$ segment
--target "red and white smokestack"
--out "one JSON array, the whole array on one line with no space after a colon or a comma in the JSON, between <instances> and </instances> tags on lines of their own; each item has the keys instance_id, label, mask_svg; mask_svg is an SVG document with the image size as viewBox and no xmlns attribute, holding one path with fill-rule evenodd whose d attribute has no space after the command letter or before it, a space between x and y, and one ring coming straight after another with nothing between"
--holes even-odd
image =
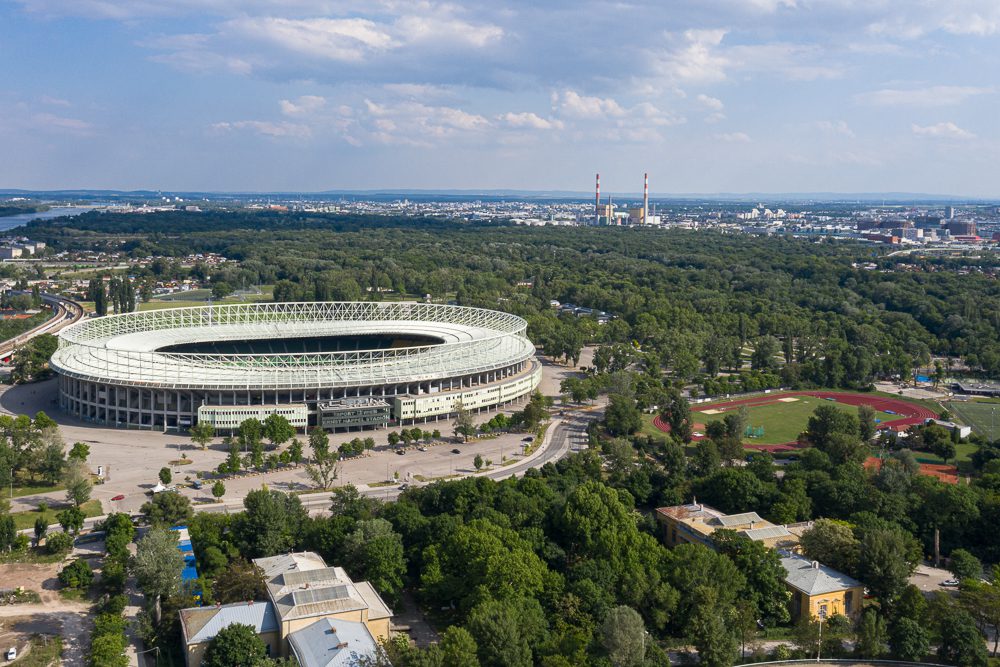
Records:
<instances>
[{"instance_id":1,"label":"red and white smokestack","mask_svg":"<svg viewBox=\"0 0 1000 667\"><path fill-rule=\"evenodd\" d=\"M600 212L600 177L599 173L596 174L595 209L595 224L599 224Z\"/></svg>"},{"instance_id":2,"label":"red and white smokestack","mask_svg":"<svg viewBox=\"0 0 1000 667\"><path fill-rule=\"evenodd\" d=\"M648 222L649 212L648 189L648 173L644 173L643 207L643 223Z\"/></svg>"}]
</instances>

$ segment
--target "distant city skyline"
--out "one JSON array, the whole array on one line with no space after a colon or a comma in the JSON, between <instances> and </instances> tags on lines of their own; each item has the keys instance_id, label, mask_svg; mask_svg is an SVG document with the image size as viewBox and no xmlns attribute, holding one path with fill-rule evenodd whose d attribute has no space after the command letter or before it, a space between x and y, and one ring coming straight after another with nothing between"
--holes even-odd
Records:
<instances>
[{"instance_id":1,"label":"distant city skyline","mask_svg":"<svg viewBox=\"0 0 1000 667\"><path fill-rule=\"evenodd\" d=\"M640 192L645 171L654 197L680 193L918 193L1000 198L1000 4L993 0L722 0L527 2L348 0L2 0L0 15L0 188L208 191L449 190L553 190L588 192L598 171L604 192Z\"/></svg>"}]
</instances>

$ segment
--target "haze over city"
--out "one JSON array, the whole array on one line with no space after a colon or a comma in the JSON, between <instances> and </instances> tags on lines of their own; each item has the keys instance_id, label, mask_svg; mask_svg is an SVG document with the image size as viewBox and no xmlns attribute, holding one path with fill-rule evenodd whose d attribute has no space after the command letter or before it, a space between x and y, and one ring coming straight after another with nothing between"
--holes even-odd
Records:
<instances>
[{"instance_id":1,"label":"haze over city","mask_svg":"<svg viewBox=\"0 0 1000 667\"><path fill-rule=\"evenodd\" d=\"M0 163L0 187L34 189L89 188L254 191L308 191L375 188L589 190L596 170L602 172L604 191L636 192L646 170L655 194L738 192L915 192L985 197L1000 196L995 176L1000 144L996 122L1000 84L1000 5L992 1L732 0L610 3L590 2L472 2L185 1L175 2L13 0L0 4L0 141L8 158Z\"/></svg>"}]
</instances>

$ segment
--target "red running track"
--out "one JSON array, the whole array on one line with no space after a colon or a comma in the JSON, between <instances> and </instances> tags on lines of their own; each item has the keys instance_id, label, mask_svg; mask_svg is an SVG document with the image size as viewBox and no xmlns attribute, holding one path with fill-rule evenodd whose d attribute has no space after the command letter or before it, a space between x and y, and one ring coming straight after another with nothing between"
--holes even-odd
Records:
<instances>
[{"instance_id":1,"label":"red running track","mask_svg":"<svg viewBox=\"0 0 1000 667\"><path fill-rule=\"evenodd\" d=\"M887 429L902 430L910 426L923 424L928 418L936 418L937 414L931 410L920 405L899 399L874 395L829 391L799 391L777 393L724 402L692 406L692 412L703 412L710 409L724 411L735 406L745 406L752 407L777 403L782 398L789 397L808 396L855 406L868 405L880 412L892 412L900 418L882 422L878 425L878 429ZM746 445L750 448L762 451L778 452L798 449L798 444L793 442L776 445ZM657 416L652 420L657 429L669 433L670 427ZM693 440L700 440L703 436L696 436Z\"/></svg>"}]
</instances>

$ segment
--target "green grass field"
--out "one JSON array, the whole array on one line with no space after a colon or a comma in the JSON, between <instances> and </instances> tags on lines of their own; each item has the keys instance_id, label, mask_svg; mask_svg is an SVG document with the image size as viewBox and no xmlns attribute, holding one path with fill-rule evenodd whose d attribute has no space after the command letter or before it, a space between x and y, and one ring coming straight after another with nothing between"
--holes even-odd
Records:
<instances>
[{"instance_id":1,"label":"green grass field","mask_svg":"<svg viewBox=\"0 0 1000 667\"><path fill-rule=\"evenodd\" d=\"M764 426L764 433L762 437L744 439L746 444L782 444L795 441L800 433L806 428L809 418L819 405L831 405L856 415L857 407L807 396L793 402L783 402L749 407L749 425L754 428ZM713 415L702 412L693 412L692 416L696 423L708 424L713 421L720 421L730 412L738 410L735 406L725 412ZM898 417L877 411L876 418L882 421L897 419Z\"/></svg>"},{"instance_id":2,"label":"green grass field","mask_svg":"<svg viewBox=\"0 0 1000 667\"><path fill-rule=\"evenodd\" d=\"M36 520L40 516L44 516L46 521L50 526L58 523L56 516L63 507L53 508L49 507L44 514L41 513L36 510L32 510L11 513L17 530L33 528ZM94 499L83 504L81 508L87 518L102 515L102 507L99 500Z\"/></svg>"},{"instance_id":3,"label":"green grass field","mask_svg":"<svg viewBox=\"0 0 1000 667\"><path fill-rule=\"evenodd\" d=\"M1000 433L1000 402L977 401L973 402L957 402L949 402L946 407L950 410L957 420L972 427L973 431L994 441Z\"/></svg>"},{"instance_id":4,"label":"green grass field","mask_svg":"<svg viewBox=\"0 0 1000 667\"><path fill-rule=\"evenodd\" d=\"M857 407L813 397L804 396L793 402L781 402L758 406L748 406L750 427L764 427L764 433L762 437L744 439L745 444L782 444L795 441L800 433L806 429L809 418L820 405L828 404L856 415ZM721 420L730 412L737 411L738 407L729 407L726 411L718 414L708 414L692 411L692 418L697 425ZM653 415L644 415L643 433L660 436L664 435L652 423ZM883 422L899 417L878 411L875 416ZM701 433L703 429L695 429Z\"/></svg>"},{"instance_id":5,"label":"green grass field","mask_svg":"<svg viewBox=\"0 0 1000 667\"><path fill-rule=\"evenodd\" d=\"M212 294L207 288L185 292L180 292L155 298L148 302L139 304L139 310L144 311L161 309L208 305L208 297ZM252 303L272 300L273 285L263 285L260 294L249 293L240 295L232 295L223 299L211 301L213 305L225 304Z\"/></svg>"}]
</instances>

